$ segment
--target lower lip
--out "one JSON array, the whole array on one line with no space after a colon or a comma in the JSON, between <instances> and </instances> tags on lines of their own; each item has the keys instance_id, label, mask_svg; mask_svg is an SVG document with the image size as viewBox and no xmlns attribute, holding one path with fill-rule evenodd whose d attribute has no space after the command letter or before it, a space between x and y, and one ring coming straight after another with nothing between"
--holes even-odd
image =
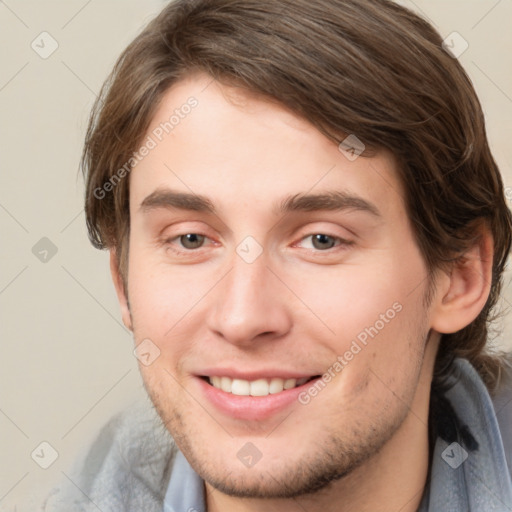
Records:
<instances>
[{"instance_id":1,"label":"lower lip","mask_svg":"<svg viewBox=\"0 0 512 512\"><path fill-rule=\"evenodd\" d=\"M233 418L248 421L261 421L270 418L275 414L282 411L294 403L298 403L298 396L304 391L314 384L318 379L311 380L300 386L277 393L259 397L249 396L241 396L223 391L212 386L203 379L198 377L199 384L203 393L212 404L223 413Z\"/></svg>"}]
</instances>

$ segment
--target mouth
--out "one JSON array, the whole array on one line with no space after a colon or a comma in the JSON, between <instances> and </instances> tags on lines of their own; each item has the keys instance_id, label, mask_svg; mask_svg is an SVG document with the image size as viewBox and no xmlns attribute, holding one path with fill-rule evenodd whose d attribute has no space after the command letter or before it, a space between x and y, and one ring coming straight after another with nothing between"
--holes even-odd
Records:
<instances>
[{"instance_id":1,"label":"mouth","mask_svg":"<svg viewBox=\"0 0 512 512\"><path fill-rule=\"evenodd\" d=\"M274 368L241 371L235 368L205 368L195 375L195 382L198 386L198 390L204 397L222 416L246 422L264 422L284 413L292 407L298 407L302 410L303 406L299 401L299 396L318 381L322 375L318 374L299 373L292 370L282 370Z\"/></svg>"},{"instance_id":2,"label":"mouth","mask_svg":"<svg viewBox=\"0 0 512 512\"><path fill-rule=\"evenodd\" d=\"M238 396L265 397L269 395L275 395L291 389L300 387L311 381L320 377L320 375L315 375L310 377L292 378L283 378L279 377L265 378L260 378L252 381L226 376L202 376L201 378L211 386L226 393Z\"/></svg>"}]
</instances>

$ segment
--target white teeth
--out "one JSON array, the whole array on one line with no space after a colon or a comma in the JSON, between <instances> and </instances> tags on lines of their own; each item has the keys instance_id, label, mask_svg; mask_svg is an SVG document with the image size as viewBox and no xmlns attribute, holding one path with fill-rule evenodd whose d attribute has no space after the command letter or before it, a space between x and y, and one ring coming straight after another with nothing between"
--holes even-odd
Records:
<instances>
[{"instance_id":1,"label":"white teeth","mask_svg":"<svg viewBox=\"0 0 512 512\"><path fill-rule=\"evenodd\" d=\"M266 379L260 379L253 381L249 381L241 379L233 379L226 377L213 376L209 378L210 384L217 389L240 396L266 396L270 394L274 394L302 385L309 380L308 378L294 379L271 378L270 380Z\"/></svg>"},{"instance_id":2,"label":"white teeth","mask_svg":"<svg viewBox=\"0 0 512 512\"><path fill-rule=\"evenodd\" d=\"M221 377L220 387L223 391L227 392L231 392L232 390L232 379L231 379L228 377Z\"/></svg>"},{"instance_id":3,"label":"white teeth","mask_svg":"<svg viewBox=\"0 0 512 512\"><path fill-rule=\"evenodd\" d=\"M269 393L271 394L275 394L280 392L283 391L284 387L284 380L280 378L274 378L270 380Z\"/></svg>"},{"instance_id":4,"label":"white teeth","mask_svg":"<svg viewBox=\"0 0 512 512\"><path fill-rule=\"evenodd\" d=\"M252 381L250 384L250 395L253 396L267 396L269 393L269 385L267 380L265 379L258 379L260 380Z\"/></svg>"},{"instance_id":5,"label":"white teeth","mask_svg":"<svg viewBox=\"0 0 512 512\"><path fill-rule=\"evenodd\" d=\"M296 383L296 379L286 379L284 382L284 389L286 390L295 387Z\"/></svg>"},{"instance_id":6,"label":"white teeth","mask_svg":"<svg viewBox=\"0 0 512 512\"><path fill-rule=\"evenodd\" d=\"M250 393L250 388L251 386L249 381L238 379L234 379L232 382L231 389L231 393L237 395L244 396L248 396ZM225 378L224 376L223 379Z\"/></svg>"}]
</instances>

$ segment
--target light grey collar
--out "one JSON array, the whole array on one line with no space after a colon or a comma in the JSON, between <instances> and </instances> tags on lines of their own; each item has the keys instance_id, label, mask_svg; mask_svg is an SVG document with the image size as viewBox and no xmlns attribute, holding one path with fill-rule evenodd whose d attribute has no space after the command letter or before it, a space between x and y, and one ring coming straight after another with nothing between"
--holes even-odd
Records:
<instances>
[{"instance_id":1,"label":"light grey collar","mask_svg":"<svg viewBox=\"0 0 512 512\"><path fill-rule=\"evenodd\" d=\"M180 450L176 456L172 472L164 502L164 512L205 512L204 483L191 467Z\"/></svg>"},{"instance_id":2,"label":"light grey collar","mask_svg":"<svg viewBox=\"0 0 512 512\"><path fill-rule=\"evenodd\" d=\"M466 426L477 442L479 447L473 451L466 449L456 442L449 443L439 438L435 443L430 484L425 491L424 498L418 512L458 512L462 511L479 512L512 512L512 483L506 460L501 434L493 404L485 386L476 371L466 359L456 359L454 363L454 373L458 378L453 387L446 392L446 396L451 403L462 424Z\"/></svg>"}]
</instances>

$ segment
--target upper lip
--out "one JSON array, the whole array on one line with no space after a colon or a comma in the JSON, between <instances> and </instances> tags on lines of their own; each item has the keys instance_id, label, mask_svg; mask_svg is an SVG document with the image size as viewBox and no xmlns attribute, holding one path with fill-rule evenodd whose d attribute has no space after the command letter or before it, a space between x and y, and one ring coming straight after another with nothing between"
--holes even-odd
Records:
<instances>
[{"instance_id":1,"label":"upper lip","mask_svg":"<svg viewBox=\"0 0 512 512\"><path fill-rule=\"evenodd\" d=\"M294 379L309 378L321 374L319 373L309 373L305 372L289 371L281 369L244 370L229 368L208 368L196 373L198 376L205 377L211 377L215 376L222 377L229 377L233 379L238 379L250 381L254 381L260 379L273 379L271 378Z\"/></svg>"}]
</instances>

